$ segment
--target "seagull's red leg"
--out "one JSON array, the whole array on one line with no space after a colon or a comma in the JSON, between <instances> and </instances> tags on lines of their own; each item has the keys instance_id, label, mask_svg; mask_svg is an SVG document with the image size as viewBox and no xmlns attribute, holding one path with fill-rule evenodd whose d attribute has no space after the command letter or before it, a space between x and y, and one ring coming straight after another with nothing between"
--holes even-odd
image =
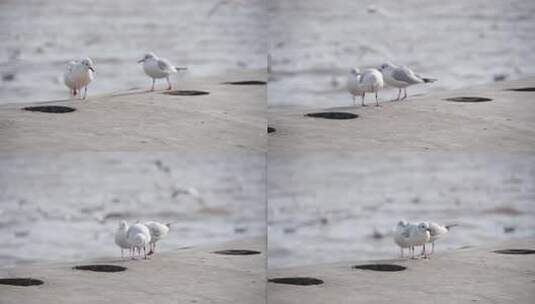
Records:
<instances>
[{"instance_id":1,"label":"seagull's red leg","mask_svg":"<svg viewBox=\"0 0 535 304\"><path fill-rule=\"evenodd\" d=\"M172 88L172 87L169 77L167 76L166 78L168 83L168 87L167 90L171 90Z\"/></svg>"}]
</instances>

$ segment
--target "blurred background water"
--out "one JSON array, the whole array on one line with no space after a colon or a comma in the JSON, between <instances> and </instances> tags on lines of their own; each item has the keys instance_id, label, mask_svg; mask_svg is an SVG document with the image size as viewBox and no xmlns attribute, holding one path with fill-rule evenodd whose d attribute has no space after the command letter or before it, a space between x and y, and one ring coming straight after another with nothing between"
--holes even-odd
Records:
<instances>
[{"instance_id":1,"label":"blurred background water","mask_svg":"<svg viewBox=\"0 0 535 304\"><path fill-rule=\"evenodd\" d=\"M475 246L515 238L535 237L535 154L517 153L454 153L395 153L315 153L299 154L269 153L268 165L268 202L269 268L332 262L395 258L399 256L399 248L394 244L391 233L394 226L402 219L413 221L429 220L444 224L459 224L444 238L438 241L435 250L439 252L464 246Z\"/></svg>"},{"instance_id":2,"label":"blurred background water","mask_svg":"<svg viewBox=\"0 0 535 304\"><path fill-rule=\"evenodd\" d=\"M535 74L535 1L527 0L504 1L500 0L425 0L332 0L328 1L318 0L269 0L268 5L270 25L270 46L272 75L268 93L270 106L351 106L351 99L345 89L345 77L351 67L375 67L386 61L409 66L423 75L439 79L437 83L410 87L407 93L412 94L463 87L507 79L515 79ZM382 101L397 97L397 90L388 90L379 94Z\"/></svg>"},{"instance_id":3,"label":"blurred background water","mask_svg":"<svg viewBox=\"0 0 535 304\"><path fill-rule=\"evenodd\" d=\"M20 263L47 260L67 261L107 256L120 256L120 250L114 243L114 233L120 220L124 219L130 222L152 220L173 224L167 238L159 242L160 250L164 251L186 246L194 246L256 236L265 235L265 155L250 153L233 154L217 153L149 153L42 153L0 153L0 249L0 266L12 266Z\"/></svg>"},{"instance_id":4,"label":"blurred background water","mask_svg":"<svg viewBox=\"0 0 535 304\"><path fill-rule=\"evenodd\" d=\"M131 88L150 87L150 80L144 74L140 65L136 62L148 50L168 59L177 66L189 66L189 71L173 78L219 74L232 70L266 67L267 45L267 18L264 0L179 0L68 0L49 1L43 0L1 0L0 5L0 77L0 103L38 101L68 98L68 91L63 84L62 75L66 62L89 55L96 63L96 79L90 86L89 91L92 95L126 90Z\"/></svg>"}]
</instances>

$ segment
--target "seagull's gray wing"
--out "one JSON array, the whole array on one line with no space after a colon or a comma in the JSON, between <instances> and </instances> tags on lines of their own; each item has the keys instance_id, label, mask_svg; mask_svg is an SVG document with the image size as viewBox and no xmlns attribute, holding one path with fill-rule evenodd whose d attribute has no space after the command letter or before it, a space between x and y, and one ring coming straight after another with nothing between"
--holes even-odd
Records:
<instances>
[{"instance_id":1,"label":"seagull's gray wing","mask_svg":"<svg viewBox=\"0 0 535 304\"><path fill-rule=\"evenodd\" d=\"M410 236L410 232L409 229L404 229L401 233L402 237L407 238L411 237Z\"/></svg>"},{"instance_id":2,"label":"seagull's gray wing","mask_svg":"<svg viewBox=\"0 0 535 304\"><path fill-rule=\"evenodd\" d=\"M159 69L166 72L174 72L175 70L172 64L168 61L164 59L158 59L157 61Z\"/></svg>"},{"instance_id":3,"label":"seagull's gray wing","mask_svg":"<svg viewBox=\"0 0 535 304\"><path fill-rule=\"evenodd\" d=\"M417 78L411 70L405 67L394 68L392 75L392 79L393 78L398 81L403 82L410 84L422 83L421 82L423 81L421 79Z\"/></svg>"}]
</instances>

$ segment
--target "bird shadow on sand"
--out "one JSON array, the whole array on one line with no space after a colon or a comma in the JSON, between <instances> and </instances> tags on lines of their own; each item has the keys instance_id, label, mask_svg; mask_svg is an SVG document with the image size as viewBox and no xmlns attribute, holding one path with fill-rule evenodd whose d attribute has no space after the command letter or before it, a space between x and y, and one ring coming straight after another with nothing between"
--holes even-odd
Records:
<instances>
[{"instance_id":1,"label":"bird shadow on sand","mask_svg":"<svg viewBox=\"0 0 535 304\"><path fill-rule=\"evenodd\" d=\"M375 109L383 107L381 105L377 106L375 104L371 105L367 105L363 106L359 104L360 105L352 106L347 106L335 107L325 108L324 111L333 111L331 112L338 111L350 111L348 112L359 110Z\"/></svg>"}]
</instances>

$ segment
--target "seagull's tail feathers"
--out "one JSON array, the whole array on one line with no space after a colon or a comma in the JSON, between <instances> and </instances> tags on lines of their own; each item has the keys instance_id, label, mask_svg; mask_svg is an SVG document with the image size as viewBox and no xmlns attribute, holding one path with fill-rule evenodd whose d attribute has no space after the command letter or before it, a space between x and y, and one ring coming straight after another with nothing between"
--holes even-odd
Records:
<instances>
[{"instance_id":1,"label":"seagull's tail feathers","mask_svg":"<svg viewBox=\"0 0 535 304\"><path fill-rule=\"evenodd\" d=\"M459 226L459 224L449 224L451 225L447 225L445 226L447 230L450 230L450 228Z\"/></svg>"},{"instance_id":2,"label":"seagull's tail feathers","mask_svg":"<svg viewBox=\"0 0 535 304\"><path fill-rule=\"evenodd\" d=\"M421 78L424 83L432 83L437 81L437 79L429 78Z\"/></svg>"}]
</instances>

